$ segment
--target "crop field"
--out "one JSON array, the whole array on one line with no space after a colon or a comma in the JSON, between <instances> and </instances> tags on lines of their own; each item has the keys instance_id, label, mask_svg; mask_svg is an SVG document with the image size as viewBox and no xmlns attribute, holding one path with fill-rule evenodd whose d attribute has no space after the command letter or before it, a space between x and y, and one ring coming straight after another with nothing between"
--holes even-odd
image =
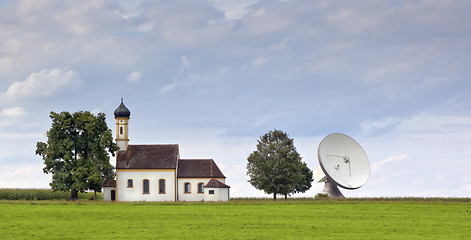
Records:
<instances>
[{"instance_id":1,"label":"crop field","mask_svg":"<svg viewBox=\"0 0 471 240\"><path fill-rule=\"evenodd\" d=\"M70 197L70 192L56 192L49 189L0 189L0 200L54 200L65 199ZM84 193L78 193L79 199L85 200L93 198L94 193L90 192L86 192ZM97 193L97 199L103 199L102 193Z\"/></svg>"},{"instance_id":2,"label":"crop field","mask_svg":"<svg viewBox=\"0 0 471 240\"><path fill-rule=\"evenodd\" d=\"M14 201L0 200L0 239L7 239L471 239L471 199L353 199L339 200L317 199L303 199L273 202L265 199L236 199L226 203L140 203L113 203L83 200L75 202L61 201L30 201L20 200Z\"/></svg>"}]
</instances>

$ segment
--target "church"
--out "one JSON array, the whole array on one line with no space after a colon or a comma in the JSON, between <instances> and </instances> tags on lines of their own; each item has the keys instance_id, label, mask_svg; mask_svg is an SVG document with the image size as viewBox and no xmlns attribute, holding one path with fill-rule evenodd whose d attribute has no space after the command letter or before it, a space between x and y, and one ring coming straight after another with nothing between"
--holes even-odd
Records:
<instances>
[{"instance_id":1,"label":"church","mask_svg":"<svg viewBox=\"0 0 471 240\"><path fill-rule=\"evenodd\" d=\"M119 148L116 155L116 178L107 182L103 187L103 191L104 201L224 201L229 201L229 186L225 184L225 177L213 159L181 159L180 157L178 144L153 144L139 145L129 144L128 132L130 112L121 99L121 103L114 112L114 116L116 120L116 143Z\"/></svg>"}]
</instances>

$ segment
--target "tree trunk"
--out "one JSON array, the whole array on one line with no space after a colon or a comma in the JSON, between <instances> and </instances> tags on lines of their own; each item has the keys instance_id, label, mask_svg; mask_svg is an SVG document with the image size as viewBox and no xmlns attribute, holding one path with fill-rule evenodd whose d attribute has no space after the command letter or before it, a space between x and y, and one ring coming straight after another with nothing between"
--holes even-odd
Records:
<instances>
[{"instance_id":1,"label":"tree trunk","mask_svg":"<svg viewBox=\"0 0 471 240\"><path fill-rule=\"evenodd\" d=\"M94 191L94 199L96 202L97 198L97 193L95 189Z\"/></svg>"},{"instance_id":2,"label":"tree trunk","mask_svg":"<svg viewBox=\"0 0 471 240\"><path fill-rule=\"evenodd\" d=\"M285 194L285 201L287 201L287 194Z\"/></svg>"},{"instance_id":3,"label":"tree trunk","mask_svg":"<svg viewBox=\"0 0 471 240\"><path fill-rule=\"evenodd\" d=\"M73 189L71 189L71 196L70 200L74 200L72 201L78 200L78 192Z\"/></svg>"},{"instance_id":4,"label":"tree trunk","mask_svg":"<svg viewBox=\"0 0 471 240\"><path fill-rule=\"evenodd\" d=\"M276 201L276 193L273 193L273 201Z\"/></svg>"}]
</instances>

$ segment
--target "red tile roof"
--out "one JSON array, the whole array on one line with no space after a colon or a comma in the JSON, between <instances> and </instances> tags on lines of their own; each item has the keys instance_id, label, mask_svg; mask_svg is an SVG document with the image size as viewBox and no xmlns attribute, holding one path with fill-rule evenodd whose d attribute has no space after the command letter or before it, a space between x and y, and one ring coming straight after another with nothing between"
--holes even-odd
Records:
<instances>
[{"instance_id":1,"label":"red tile roof","mask_svg":"<svg viewBox=\"0 0 471 240\"><path fill-rule=\"evenodd\" d=\"M116 187L116 180L109 180L108 182L103 185L103 187Z\"/></svg>"},{"instance_id":2,"label":"red tile roof","mask_svg":"<svg viewBox=\"0 0 471 240\"><path fill-rule=\"evenodd\" d=\"M117 158L116 169L175 169L177 164L177 160L179 156L179 149L177 144L170 144L168 145L128 145L128 149L124 151L118 151Z\"/></svg>"},{"instance_id":3,"label":"red tile roof","mask_svg":"<svg viewBox=\"0 0 471 240\"><path fill-rule=\"evenodd\" d=\"M212 188L229 188L231 187L221 182L216 179L212 178L214 179L212 179L203 187L207 188L205 187Z\"/></svg>"},{"instance_id":4,"label":"red tile roof","mask_svg":"<svg viewBox=\"0 0 471 240\"><path fill-rule=\"evenodd\" d=\"M226 177L222 173L213 159L180 159L178 162L177 178L224 178Z\"/></svg>"}]
</instances>

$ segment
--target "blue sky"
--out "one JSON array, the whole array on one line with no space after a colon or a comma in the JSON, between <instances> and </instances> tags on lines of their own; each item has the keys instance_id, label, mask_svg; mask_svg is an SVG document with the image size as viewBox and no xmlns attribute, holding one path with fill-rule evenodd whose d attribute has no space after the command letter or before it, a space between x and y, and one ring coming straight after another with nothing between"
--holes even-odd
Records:
<instances>
[{"instance_id":1,"label":"blue sky","mask_svg":"<svg viewBox=\"0 0 471 240\"><path fill-rule=\"evenodd\" d=\"M131 112L130 129L130 143L179 143L181 158L214 158L225 175L233 196L265 196L246 182L246 158L256 147L256 139L275 127L288 133L310 168L317 167L317 146L324 136L333 132L342 132L356 139L365 149L371 161L371 175L366 185L356 191L342 190L344 195L353 197L374 196L414 196L471 197L471 11L471 2L439 0L417 1L265 1L252 0L168 1L92 1L26 0L22 1L0 1L0 177L0 187L47 187L51 177L42 173L42 159L34 154L36 142L47 140L45 134L50 127L49 111L87 111L107 113L109 127L114 130L113 110L119 105L121 95ZM298 196L314 196L324 185L314 183L312 189Z\"/></svg>"}]
</instances>

